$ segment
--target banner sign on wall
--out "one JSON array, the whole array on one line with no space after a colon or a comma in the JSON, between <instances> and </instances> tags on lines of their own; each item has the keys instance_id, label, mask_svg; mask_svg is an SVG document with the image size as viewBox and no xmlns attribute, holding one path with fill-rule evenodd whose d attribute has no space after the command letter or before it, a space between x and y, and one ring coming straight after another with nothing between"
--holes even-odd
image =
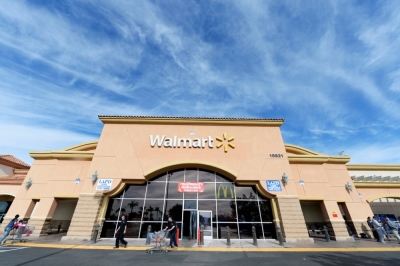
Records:
<instances>
[{"instance_id":1,"label":"banner sign on wall","mask_svg":"<svg viewBox=\"0 0 400 266\"><path fill-rule=\"evenodd\" d=\"M111 190L111 186L112 186L113 179L99 179L98 183L97 184L96 190Z\"/></svg>"},{"instance_id":2,"label":"banner sign on wall","mask_svg":"<svg viewBox=\"0 0 400 266\"><path fill-rule=\"evenodd\" d=\"M204 183L202 182L179 182L178 185L178 192L195 192L193 193L200 192L198 193L204 192Z\"/></svg>"},{"instance_id":3,"label":"banner sign on wall","mask_svg":"<svg viewBox=\"0 0 400 266\"><path fill-rule=\"evenodd\" d=\"M279 180L267 180L266 182L267 190L273 192L277 192L278 190L278 192L282 191L282 189L281 184Z\"/></svg>"}]
</instances>

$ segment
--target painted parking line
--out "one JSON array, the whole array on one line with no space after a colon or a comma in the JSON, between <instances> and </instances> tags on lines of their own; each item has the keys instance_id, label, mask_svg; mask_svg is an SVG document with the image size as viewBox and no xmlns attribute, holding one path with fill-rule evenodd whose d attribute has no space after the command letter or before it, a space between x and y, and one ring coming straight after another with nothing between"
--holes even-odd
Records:
<instances>
[{"instance_id":1,"label":"painted parking line","mask_svg":"<svg viewBox=\"0 0 400 266\"><path fill-rule=\"evenodd\" d=\"M27 247L18 247L4 246L0 246L0 253L14 251L29 248Z\"/></svg>"}]
</instances>

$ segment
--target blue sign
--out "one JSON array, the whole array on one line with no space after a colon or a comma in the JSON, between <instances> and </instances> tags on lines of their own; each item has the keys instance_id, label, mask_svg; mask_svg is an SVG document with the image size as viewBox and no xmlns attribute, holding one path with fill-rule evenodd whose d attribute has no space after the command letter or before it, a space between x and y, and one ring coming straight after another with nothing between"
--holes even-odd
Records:
<instances>
[{"instance_id":1,"label":"blue sign","mask_svg":"<svg viewBox=\"0 0 400 266\"><path fill-rule=\"evenodd\" d=\"M279 180L267 180L266 182L267 190L272 192L281 191L282 191L282 189L281 184Z\"/></svg>"}]
</instances>

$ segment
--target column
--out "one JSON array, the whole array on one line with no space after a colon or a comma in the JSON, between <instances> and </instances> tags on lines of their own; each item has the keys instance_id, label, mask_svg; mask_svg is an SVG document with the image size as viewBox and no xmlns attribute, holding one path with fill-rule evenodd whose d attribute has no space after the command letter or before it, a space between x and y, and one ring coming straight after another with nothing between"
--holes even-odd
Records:
<instances>
[{"instance_id":1,"label":"column","mask_svg":"<svg viewBox=\"0 0 400 266\"><path fill-rule=\"evenodd\" d=\"M347 230L345 222L341 214L341 212L337 203L337 201L333 200L323 200L325 201L321 201L321 208L330 234L333 239L338 241L345 240L354 240L349 234L348 230Z\"/></svg>"}]
</instances>

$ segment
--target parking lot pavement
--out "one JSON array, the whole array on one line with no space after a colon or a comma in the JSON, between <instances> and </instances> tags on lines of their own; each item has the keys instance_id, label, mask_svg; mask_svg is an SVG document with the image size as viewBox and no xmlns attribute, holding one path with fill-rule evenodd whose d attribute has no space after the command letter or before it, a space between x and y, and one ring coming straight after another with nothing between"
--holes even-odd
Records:
<instances>
[{"instance_id":1,"label":"parking lot pavement","mask_svg":"<svg viewBox=\"0 0 400 266\"><path fill-rule=\"evenodd\" d=\"M27 247L23 247L7 246L0 246L0 253L9 252L25 249L29 248Z\"/></svg>"}]
</instances>

